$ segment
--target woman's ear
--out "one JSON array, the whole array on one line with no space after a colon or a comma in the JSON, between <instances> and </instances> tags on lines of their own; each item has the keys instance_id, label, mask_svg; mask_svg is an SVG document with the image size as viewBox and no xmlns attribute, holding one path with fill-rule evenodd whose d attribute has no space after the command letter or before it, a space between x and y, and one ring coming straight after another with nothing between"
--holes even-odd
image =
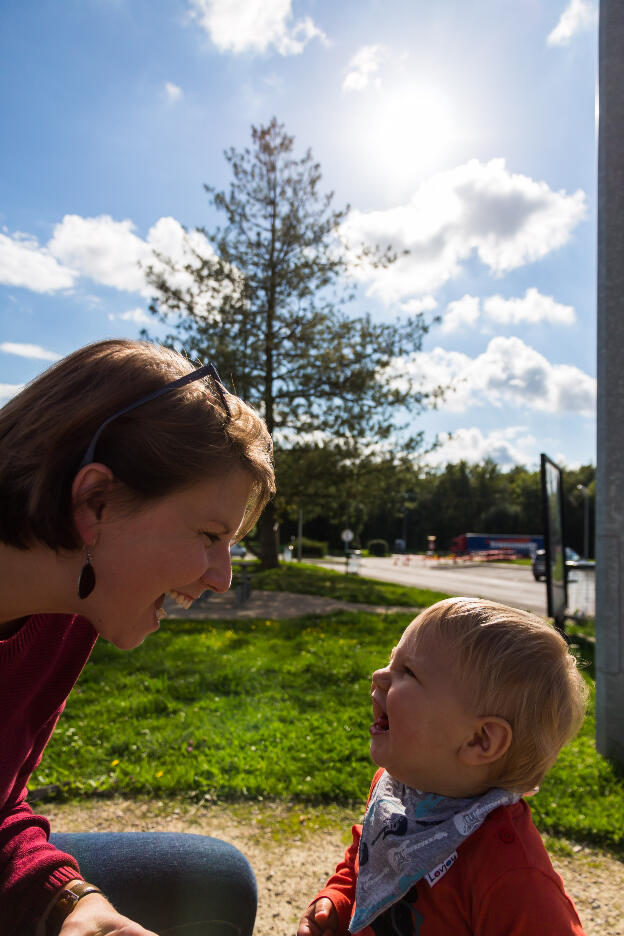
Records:
<instances>
[{"instance_id":1,"label":"woman's ear","mask_svg":"<svg viewBox=\"0 0 624 936\"><path fill-rule=\"evenodd\" d=\"M97 463L92 463L81 468L75 477L72 486L72 502L73 518L76 529L84 544L91 545L95 543L102 514L107 502L114 477L112 472L107 466Z\"/></svg>"},{"instance_id":2,"label":"woman's ear","mask_svg":"<svg viewBox=\"0 0 624 936\"><path fill-rule=\"evenodd\" d=\"M487 716L481 718L472 736L463 743L459 751L460 762L468 766L482 766L491 764L503 756L508 750L512 740L512 730L510 724L504 719L497 716Z\"/></svg>"}]
</instances>

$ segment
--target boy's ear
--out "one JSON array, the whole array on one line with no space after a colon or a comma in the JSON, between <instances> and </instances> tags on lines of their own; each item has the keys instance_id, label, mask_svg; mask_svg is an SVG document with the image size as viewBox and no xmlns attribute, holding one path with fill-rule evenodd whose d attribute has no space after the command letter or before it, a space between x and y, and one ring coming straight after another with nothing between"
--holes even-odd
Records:
<instances>
[{"instance_id":1,"label":"boy's ear","mask_svg":"<svg viewBox=\"0 0 624 936\"><path fill-rule=\"evenodd\" d=\"M75 477L72 486L72 502L73 518L76 529L84 544L93 545L96 539L102 514L107 501L113 479L113 475L110 469L104 465L97 463L92 463L80 469Z\"/></svg>"},{"instance_id":2,"label":"boy's ear","mask_svg":"<svg viewBox=\"0 0 624 936\"><path fill-rule=\"evenodd\" d=\"M507 752L512 740L512 730L510 724L504 719L496 716L481 717L472 737L463 743L458 753L459 758L461 763L467 766L482 766L490 764L502 757Z\"/></svg>"}]
</instances>

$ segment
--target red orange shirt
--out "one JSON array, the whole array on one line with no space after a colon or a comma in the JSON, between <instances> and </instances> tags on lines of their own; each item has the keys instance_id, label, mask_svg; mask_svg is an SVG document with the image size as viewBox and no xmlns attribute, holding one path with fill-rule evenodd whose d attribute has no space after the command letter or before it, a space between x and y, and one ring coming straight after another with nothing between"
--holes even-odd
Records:
<instances>
[{"instance_id":1,"label":"red orange shirt","mask_svg":"<svg viewBox=\"0 0 624 936\"><path fill-rule=\"evenodd\" d=\"M586 936L573 903L565 891L560 877L554 870L526 802L522 800L511 806L501 807L489 814L482 826L457 849L456 859L439 868L430 885L424 878L397 904L387 910L362 932L366 936L508 936ZM341 936L346 936L355 900L361 825L352 828L353 842L325 887L315 898L329 897L339 915ZM372 790L380 775L379 770L373 779Z\"/></svg>"}]
</instances>

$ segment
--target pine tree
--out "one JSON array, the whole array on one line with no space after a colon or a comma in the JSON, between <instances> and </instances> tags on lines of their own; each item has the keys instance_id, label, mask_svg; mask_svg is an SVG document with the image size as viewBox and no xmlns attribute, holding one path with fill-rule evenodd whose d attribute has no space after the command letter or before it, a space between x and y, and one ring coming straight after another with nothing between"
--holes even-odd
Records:
<instances>
[{"instance_id":1,"label":"pine tree","mask_svg":"<svg viewBox=\"0 0 624 936\"><path fill-rule=\"evenodd\" d=\"M322 438L353 459L354 448L389 439L395 427L394 413L422 409L429 396L406 383L389 385L395 358L420 349L427 325L422 314L382 323L372 321L370 314L348 315L345 306L352 300L353 267L358 264L388 265L396 259L390 247L346 249L339 234L350 209L333 210L333 193L320 194L321 170L309 149L300 159L293 156L294 139L274 117L266 127L251 127L252 146L241 151L230 148L224 155L233 175L228 192L204 186L213 207L225 217L224 225L212 230L198 229L213 247L213 256L197 253L182 271L171 259L160 257L160 265L148 269L148 279L157 294L150 308L162 320L175 321L175 334L168 339L192 356L214 361L226 382L236 393L261 410L276 446L288 448L306 438ZM261 558L264 566L277 565L275 503L271 503L260 519ZM180 272L191 276L192 286L180 286Z\"/></svg>"}]
</instances>

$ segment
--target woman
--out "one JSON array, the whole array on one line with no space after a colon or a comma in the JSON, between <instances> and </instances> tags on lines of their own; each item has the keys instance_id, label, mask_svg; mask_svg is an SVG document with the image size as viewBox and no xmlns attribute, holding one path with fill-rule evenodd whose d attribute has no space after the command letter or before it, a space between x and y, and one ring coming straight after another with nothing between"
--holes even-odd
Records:
<instances>
[{"instance_id":1,"label":"woman","mask_svg":"<svg viewBox=\"0 0 624 936\"><path fill-rule=\"evenodd\" d=\"M255 914L255 880L245 858L229 845L207 837L126 834L58 836L48 841L49 825L27 807L26 785L99 634L120 649L132 649L158 628L166 593L185 605L206 590L227 591L231 578L229 545L251 528L274 488L270 438L263 422L251 408L225 390L211 364L196 370L178 353L146 342L109 340L83 348L50 368L0 410L0 932L5 936L154 936L251 933Z\"/></svg>"}]
</instances>

